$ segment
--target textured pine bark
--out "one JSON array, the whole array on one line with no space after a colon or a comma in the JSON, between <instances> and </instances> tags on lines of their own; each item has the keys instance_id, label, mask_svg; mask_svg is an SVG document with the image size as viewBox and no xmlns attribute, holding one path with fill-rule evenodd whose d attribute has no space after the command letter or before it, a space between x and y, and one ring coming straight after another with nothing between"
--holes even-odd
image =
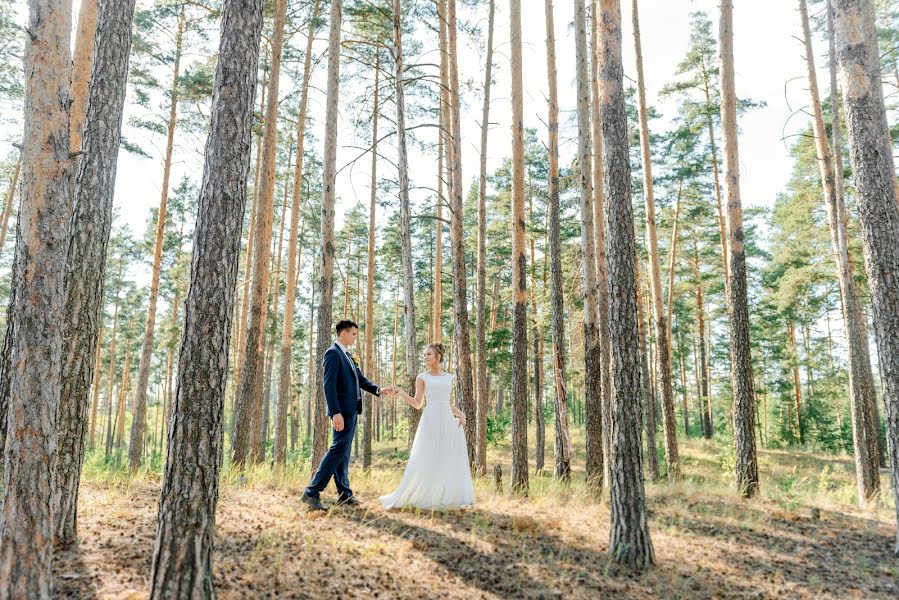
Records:
<instances>
[{"instance_id":1,"label":"textured pine bark","mask_svg":"<svg viewBox=\"0 0 899 600\"><path fill-rule=\"evenodd\" d=\"M459 89L456 10L456 0L447 0L447 21L451 116L451 141L452 175L450 179L451 237L453 280L454 324L453 355L455 362L456 396L459 407L466 415L476 415L469 333L467 278L465 259L465 248L462 217L463 211L463 185L461 152L462 142ZM470 466L475 462L476 419L470 419L466 421L465 431Z\"/></svg>"},{"instance_id":2,"label":"textured pine bark","mask_svg":"<svg viewBox=\"0 0 899 600\"><path fill-rule=\"evenodd\" d=\"M601 376L599 383L601 392L602 418L603 470L604 480L609 481L611 465L611 378L610 367L608 309L608 275L605 242L604 196L603 186L602 139L600 114L599 53L598 3L594 1L591 5L591 41L592 49L591 72L592 85L591 104L593 155L594 209L594 229L596 260L597 302L597 314L599 333Z\"/></svg>"},{"instance_id":3,"label":"textured pine bark","mask_svg":"<svg viewBox=\"0 0 899 600\"><path fill-rule=\"evenodd\" d=\"M380 70L380 51L376 56L374 70L374 91L372 117L372 155L369 212L366 295L364 355L365 367L366 372L374 372L374 331L375 319L374 315L375 277L375 226L377 202L377 158L378 122L380 106L379 100ZM363 469L369 469L371 464L372 440L372 402L363 403L364 424L363 457ZM394 18L398 20L398 12Z\"/></svg>"},{"instance_id":4,"label":"textured pine bark","mask_svg":"<svg viewBox=\"0 0 899 600\"><path fill-rule=\"evenodd\" d=\"M881 82L881 70L872 3L860 0L833 0L831 5L833 13L836 52L843 81L843 99L847 117L850 157L855 179L866 270L871 291L872 307L885 399L890 451L890 465L894 495L899 498L899 291L894 282L899 267L899 208L896 197L895 172ZM899 556L899 533L897 533L895 552ZM899 521L899 501L895 507Z\"/></svg>"},{"instance_id":5,"label":"textured pine bark","mask_svg":"<svg viewBox=\"0 0 899 600\"><path fill-rule=\"evenodd\" d=\"M576 56L579 184L581 203L582 279L584 298L584 316L586 429L586 477L589 485L595 494L600 494L603 485L602 400L602 369L598 320L598 290L596 284L596 263L591 152L590 87L588 64L588 54L584 0L575 0L575 34Z\"/></svg>"},{"instance_id":6,"label":"textured pine bark","mask_svg":"<svg viewBox=\"0 0 899 600\"><path fill-rule=\"evenodd\" d=\"M332 0L331 4L328 55L327 97L325 128L323 174L323 191L321 221L321 261L318 291L320 300L317 312L317 331L315 367L315 389L313 437L313 448L310 465L313 470L317 467L327 448L329 429L323 386L321 386L323 367L321 358L332 343L332 312L334 288L334 235L337 133L337 120L339 88L340 47L342 16L342 0Z\"/></svg>"},{"instance_id":7,"label":"textured pine bark","mask_svg":"<svg viewBox=\"0 0 899 600\"><path fill-rule=\"evenodd\" d=\"M216 69L210 125L194 240L189 289L185 307L185 326L179 351L177 387L168 436L168 449L160 500L157 533L152 567L150 599L215 597L212 564L219 471L222 463L224 402L242 223L246 200L246 183L250 161L252 104L255 91L263 9L263 0L228 0L224 3L218 63Z\"/></svg>"},{"instance_id":8,"label":"textured pine bark","mask_svg":"<svg viewBox=\"0 0 899 600\"><path fill-rule=\"evenodd\" d=\"M60 390L65 269L71 192L71 169L69 123L71 2L67 0L30 0L24 56L25 87L24 130L22 140L22 200L19 214L13 292L7 335L11 337L9 372L8 436L5 441L2 511L0 515L0 595L2 599L50 597L53 524L51 493L55 485L56 424Z\"/></svg>"},{"instance_id":9,"label":"textured pine bark","mask_svg":"<svg viewBox=\"0 0 899 600\"><path fill-rule=\"evenodd\" d=\"M630 191L631 178L624 93L624 77L621 59L622 47L620 0L600 0L600 71L602 95L601 114L604 154L604 186L606 193L605 212L607 227L607 253L609 270L610 328L612 367L612 442L615 448L612 459L610 555L617 562L638 570L647 569L655 560L648 527L642 467L639 328L637 322L637 293L633 210Z\"/></svg>"},{"instance_id":10,"label":"textured pine bark","mask_svg":"<svg viewBox=\"0 0 899 600\"><path fill-rule=\"evenodd\" d=\"M866 320L856 291L854 296L841 290L841 294L846 295L844 320L848 325L851 320L854 324L849 331L857 333L850 337L850 379L856 374L859 384L851 383L850 394L856 384L868 389L859 392L865 399L864 425L868 446L868 459L867 466L870 473L867 478L872 480L878 490L880 486L878 455L882 450L879 446L880 419L870 419L876 408L876 395L873 391L874 385L870 358ZM835 225L840 236L841 246L845 248L845 262L839 267L848 269L848 285L855 290L853 259L848 250L848 214L844 201L844 179L843 170L840 104L837 80L837 64L831 0L827 0L827 25L829 48L829 63L832 141L831 151L834 179L835 213L833 217L828 213L832 229ZM858 411L862 406L850 397L851 405ZM856 362L852 360L853 355L860 357ZM860 344L854 352L852 347ZM842 248L839 256L842 261ZM862 422L860 415L857 419Z\"/></svg>"},{"instance_id":11,"label":"textured pine bark","mask_svg":"<svg viewBox=\"0 0 899 600\"><path fill-rule=\"evenodd\" d=\"M73 153L82 151L82 134L87 114L89 86L91 79L92 65L95 48L95 36L97 28L98 18L99 0L82 0L79 10L73 60L71 90L72 104L69 129L70 135L70 146Z\"/></svg>"},{"instance_id":12,"label":"textured pine bark","mask_svg":"<svg viewBox=\"0 0 899 600\"><path fill-rule=\"evenodd\" d=\"M486 239L487 217L486 191L487 175L487 147L489 124L490 95L492 79L495 12L495 0L489 0L487 51L484 86L484 98L481 123L480 166L478 202L477 298L476 349L477 363L476 367L477 395L477 451L476 474L482 477L487 474L487 411L489 400L487 380L486 315Z\"/></svg>"},{"instance_id":13,"label":"textured pine bark","mask_svg":"<svg viewBox=\"0 0 899 600\"><path fill-rule=\"evenodd\" d=\"M733 0L722 0L720 7L720 34L721 112L724 146L724 196L727 202L727 233L728 271L727 300L729 315L731 374L734 398L733 403L734 438L736 458L736 484L741 495L748 498L757 494L759 485L755 437L755 404L749 326L746 265L739 180L739 168L733 50Z\"/></svg>"},{"instance_id":14,"label":"textured pine bark","mask_svg":"<svg viewBox=\"0 0 899 600\"><path fill-rule=\"evenodd\" d=\"M132 411L133 417L129 450L129 466L132 472L138 469L142 461L146 416L147 392L152 356L162 254L175 132L177 126L178 90L185 24L184 9L182 5L175 42L175 58L170 95L170 107L167 130L167 143L164 159L162 189L157 221L151 277L149 302L138 371L137 391Z\"/></svg>"},{"instance_id":15,"label":"textured pine bark","mask_svg":"<svg viewBox=\"0 0 899 600\"><path fill-rule=\"evenodd\" d=\"M521 30L521 0L510 0L511 67L512 85L511 94L512 116L512 167L511 190L512 266L513 322L512 331L512 488L515 493L526 496L528 492L529 482L527 435L528 418L527 311L527 264L525 251L524 168L523 94L522 81Z\"/></svg>"},{"instance_id":16,"label":"textured pine bark","mask_svg":"<svg viewBox=\"0 0 899 600\"><path fill-rule=\"evenodd\" d=\"M559 115L556 65L555 36L552 0L545 0L548 88L549 188L548 211L549 225L550 282L552 311L552 364L554 384L554 477L565 479L570 478L571 446L568 424L568 403L566 386L565 323L562 264L561 257L559 158L559 142L558 137Z\"/></svg>"},{"instance_id":17,"label":"textured pine bark","mask_svg":"<svg viewBox=\"0 0 899 600\"><path fill-rule=\"evenodd\" d=\"M74 201L68 242L65 305L66 319L63 326L63 357L58 415L57 481L53 497L54 533L57 543L71 544L76 538L78 489L84 455L84 443L88 420L89 397L94 375L98 332L100 328L107 246L111 231L113 200L131 41L131 29L135 4L134 0L100 0L97 19L98 25L94 45L94 59L88 96L86 124L81 145L83 152L75 180Z\"/></svg>"},{"instance_id":18,"label":"textured pine bark","mask_svg":"<svg viewBox=\"0 0 899 600\"><path fill-rule=\"evenodd\" d=\"M638 3L634 0L632 16L637 68L637 85L644 198L646 205L646 223L648 242L650 291L652 296L654 321L657 349L657 366L656 373L661 394L662 418L664 433L667 476L675 480L680 479L680 465L675 421L670 340L666 313L663 305L660 262L658 246L650 144L639 24Z\"/></svg>"},{"instance_id":19,"label":"textured pine bark","mask_svg":"<svg viewBox=\"0 0 899 600\"><path fill-rule=\"evenodd\" d=\"M241 465L259 455L261 443L260 429L265 365L266 327L270 273L275 167L278 134L277 123L279 104L279 76L286 18L286 0L277 0L275 4L275 18L270 77L263 135L263 150L253 260L253 276L250 294L249 318L244 345L244 357L235 408L235 419L232 452L232 463Z\"/></svg>"}]
</instances>

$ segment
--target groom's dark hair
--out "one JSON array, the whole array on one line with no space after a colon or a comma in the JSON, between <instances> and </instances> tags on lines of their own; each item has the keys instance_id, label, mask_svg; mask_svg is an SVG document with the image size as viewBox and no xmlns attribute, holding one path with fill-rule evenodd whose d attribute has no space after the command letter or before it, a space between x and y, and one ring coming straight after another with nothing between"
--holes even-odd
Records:
<instances>
[{"instance_id":1,"label":"groom's dark hair","mask_svg":"<svg viewBox=\"0 0 899 600\"><path fill-rule=\"evenodd\" d=\"M345 330L354 328L359 329L359 326L354 322L350 320L340 320L336 325L336 332L339 336L341 332Z\"/></svg>"}]
</instances>

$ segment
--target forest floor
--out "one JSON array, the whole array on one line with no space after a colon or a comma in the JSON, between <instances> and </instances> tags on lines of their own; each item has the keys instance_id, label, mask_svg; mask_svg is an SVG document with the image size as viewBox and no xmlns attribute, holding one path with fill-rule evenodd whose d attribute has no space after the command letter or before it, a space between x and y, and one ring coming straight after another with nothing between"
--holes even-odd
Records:
<instances>
[{"instance_id":1,"label":"forest floor","mask_svg":"<svg viewBox=\"0 0 899 600\"><path fill-rule=\"evenodd\" d=\"M491 459L504 465L506 494L496 492L491 478L476 482L476 508L442 513L382 510L376 499L397 485L406 457L399 441L377 446L373 470L366 474L355 464L351 469L352 486L364 504L359 508L336 507L323 514L306 514L300 500L307 468L278 476L263 467L243 475L225 471L218 506L214 571L219 598L759 598L899 598L899 560L891 554L896 537L892 498L887 491L879 505L863 511L855 508L853 466L849 457L780 451L761 451L762 496L749 502L740 500L729 484L732 458L725 442L681 441L684 478L680 483L647 483L649 520L657 565L643 575L622 571L608 560L609 501L589 502L578 472L566 487L546 475L531 475L531 499L519 500L508 494L508 447L493 448ZM54 553L56 598L144 598L148 594L160 476L149 472L134 480L88 468L81 489L78 547ZM889 489L889 474L882 472L884 489ZM333 487L322 498L333 502Z\"/></svg>"}]
</instances>

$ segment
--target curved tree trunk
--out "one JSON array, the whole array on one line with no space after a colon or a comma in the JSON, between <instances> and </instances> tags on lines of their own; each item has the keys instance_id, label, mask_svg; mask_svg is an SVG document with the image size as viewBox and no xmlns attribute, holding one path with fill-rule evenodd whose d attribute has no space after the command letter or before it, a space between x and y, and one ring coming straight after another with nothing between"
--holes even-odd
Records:
<instances>
[{"instance_id":1,"label":"curved tree trunk","mask_svg":"<svg viewBox=\"0 0 899 600\"><path fill-rule=\"evenodd\" d=\"M85 431L88 425L89 396L94 377L98 333L101 323L107 248L113 217L113 200L131 41L131 29L135 4L134 0L102 0L100 4L86 123L82 143L84 153L77 172L66 262L67 266L61 383L58 413L57 480L53 493L54 535L58 543L70 545L76 538L78 492L84 453Z\"/></svg>"},{"instance_id":2,"label":"curved tree trunk","mask_svg":"<svg viewBox=\"0 0 899 600\"><path fill-rule=\"evenodd\" d=\"M561 259L560 204L558 129L559 119L554 25L552 0L545 0L549 116L548 120L549 154L549 192L548 205L551 302L552 306L552 337L553 349L552 364L554 383L554 451L555 463L554 474L556 478L566 479L570 478L571 460L571 444L568 423L568 403L566 386L565 321L562 266Z\"/></svg>"},{"instance_id":3,"label":"curved tree trunk","mask_svg":"<svg viewBox=\"0 0 899 600\"><path fill-rule=\"evenodd\" d=\"M890 449L890 463L894 496L899 498L899 292L895 284L896 273L899 268L899 209L896 196L894 163L881 83L881 71L872 4L862 0L832 0L836 52L843 80L843 100L847 115L850 155L857 191L859 215L868 281L871 289L872 305L883 382ZM897 534L895 553L899 556L899 534ZM895 507L899 518L899 501Z\"/></svg>"},{"instance_id":4,"label":"curved tree trunk","mask_svg":"<svg viewBox=\"0 0 899 600\"><path fill-rule=\"evenodd\" d=\"M613 560L638 570L647 569L655 560L648 527L642 468L639 330L637 323L637 306L638 293L635 274L636 262L627 123L625 106L620 4L618 0L600 0L600 73L602 94L601 113L604 155L604 186L606 193L607 252L609 272L611 362L612 366L612 442L615 449L612 457L610 554Z\"/></svg>"},{"instance_id":5,"label":"curved tree trunk","mask_svg":"<svg viewBox=\"0 0 899 600\"><path fill-rule=\"evenodd\" d=\"M275 178L275 164L278 134L277 129L280 66L286 16L286 0L277 0L275 7L274 37L272 47L272 58L263 136L263 150L253 258L253 275L250 300L249 318L244 345L244 356L238 393L235 405L235 419L232 452L232 463L239 465L261 454L260 426L263 395L265 346L268 297L271 276L270 269L273 216L273 202Z\"/></svg>"},{"instance_id":6,"label":"curved tree trunk","mask_svg":"<svg viewBox=\"0 0 899 600\"><path fill-rule=\"evenodd\" d=\"M29 0L29 19L24 54L25 89L24 132L22 140L22 198L15 254L22 259L13 279L16 300L11 305L9 327L11 338L8 432L4 455L2 512L0 516L0 598L50 598L53 519L50 498L55 485L56 414L59 401L65 290L64 286L71 190L71 171L69 117L71 3L66 0Z\"/></svg>"},{"instance_id":7,"label":"curved tree trunk","mask_svg":"<svg viewBox=\"0 0 899 600\"><path fill-rule=\"evenodd\" d=\"M225 388L240 247L241 230L246 201L246 182L250 161L252 104L255 91L263 11L263 0L226 0L223 10L221 37L212 104L210 132L205 153L205 163L194 239L189 291L185 308L185 326L179 351L177 389L172 410L174 417L168 433L168 451L160 500L156 542L152 566L150 599L214 597L212 563L219 471L221 467Z\"/></svg>"},{"instance_id":8,"label":"curved tree trunk","mask_svg":"<svg viewBox=\"0 0 899 600\"><path fill-rule=\"evenodd\" d=\"M301 192L302 188L305 140L305 127L311 69L312 45L319 15L320 0L314 0L310 15L304 59L304 71L297 128L297 144L292 201L285 304L280 354L278 397L278 419L274 458L275 464L284 465L286 461L287 422L283 416L287 414L287 407L291 391L290 386L291 347L293 338L293 325L296 297L296 290L302 255L297 251L298 236L297 231L299 218L301 211ZM296 444L296 430L292 434L292 445Z\"/></svg>"},{"instance_id":9,"label":"curved tree trunk","mask_svg":"<svg viewBox=\"0 0 899 600\"><path fill-rule=\"evenodd\" d=\"M739 168L733 50L733 0L722 0L720 7L720 65L722 94L721 113L724 142L724 195L727 200L727 249L728 253L727 302L729 311L731 375L734 396L733 413L737 487L741 495L748 498L757 494L759 485L755 438L755 406L749 327L746 264L739 183Z\"/></svg>"},{"instance_id":10,"label":"curved tree trunk","mask_svg":"<svg viewBox=\"0 0 899 600\"><path fill-rule=\"evenodd\" d=\"M321 385L323 368L321 359L332 342L332 314L334 279L334 210L336 177L337 119L339 88L340 47L342 14L342 0L332 0L331 4L328 58L327 98L324 147L322 212L321 217L321 263L319 291L320 299L317 315L317 342L315 366L316 397L314 404L313 448L311 456L311 469L317 467L327 448L328 428L324 390Z\"/></svg>"},{"instance_id":11,"label":"curved tree trunk","mask_svg":"<svg viewBox=\"0 0 899 600\"><path fill-rule=\"evenodd\" d=\"M489 124L490 93L492 80L495 9L495 0L490 0L489 5L487 48L484 87L484 98L481 127L480 166L478 201L478 214L477 307L476 340L477 372L476 376L477 386L477 459L475 471L477 475L482 477L487 474L487 412L489 401L487 381L486 314L486 273L487 269L486 244L487 211L486 200L487 168L487 148Z\"/></svg>"},{"instance_id":12,"label":"curved tree trunk","mask_svg":"<svg viewBox=\"0 0 899 600\"><path fill-rule=\"evenodd\" d=\"M158 211L149 300L138 373L137 391L133 407L133 418L129 451L129 467L132 472L137 470L141 464L146 423L147 390L152 356L163 244L175 132L177 124L178 90L185 24L184 8L182 4L175 41L175 58L167 133L167 142L165 154L161 197Z\"/></svg>"},{"instance_id":13,"label":"curved tree trunk","mask_svg":"<svg viewBox=\"0 0 899 600\"><path fill-rule=\"evenodd\" d=\"M528 411L527 318L527 263L525 251L524 168L524 150L521 21L521 0L510 0L511 55L512 152L511 192L512 248L512 284L513 306L512 343L512 490L523 496L527 496L529 485L528 449L527 442Z\"/></svg>"},{"instance_id":14,"label":"curved tree trunk","mask_svg":"<svg viewBox=\"0 0 899 600\"><path fill-rule=\"evenodd\" d=\"M633 0L633 27L636 57L641 150L644 197L646 205L646 224L648 240L649 267L649 279L654 311L658 363L656 373L661 394L662 417L665 441L665 450L668 478L676 480L680 478L680 465L677 440L672 381L671 351L666 312L663 305L660 260L658 247L650 144L639 23L638 4L637 0Z\"/></svg>"},{"instance_id":15,"label":"curved tree trunk","mask_svg":"<svg viewBox=\"0 0 899 600\"><path fill-rule=\"evenodd\" d=\"M591 151L590 97L591 93L588 68L588 54L584 0L575 0L575 38L576 50L579 187L581 202L581 235L583 258L582 282L584 297L584 335L586 414L587 419L586 430L586 475L588 484L598 496L602 489L604 461L603 457L601 408L602 404L601 387L602 367L598 318L598 295L596 269L593 193Z\"/></svg>"}]
</instances>

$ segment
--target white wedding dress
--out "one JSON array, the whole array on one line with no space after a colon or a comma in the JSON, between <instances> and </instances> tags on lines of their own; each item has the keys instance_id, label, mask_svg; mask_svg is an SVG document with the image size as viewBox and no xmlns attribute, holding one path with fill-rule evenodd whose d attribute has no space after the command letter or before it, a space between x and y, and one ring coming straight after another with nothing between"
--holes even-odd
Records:
<instances>
[{"instance_id":1,"label":"white wedding dress","mask_svg":"<svg viewBox=\"0 0 899 600\"><path fill-rule=\"evenodd\" d=\"M427 401L411 449L407 465L399 486L392 494L380 497L380 501L385 508L414 507L427 510L460 508L474 505L474 492L464 431L452 413L450 403L454 377L450 374L436 375L423 373L418 376L425 382L425 394Z\"/></svg>"}]
</instances>

